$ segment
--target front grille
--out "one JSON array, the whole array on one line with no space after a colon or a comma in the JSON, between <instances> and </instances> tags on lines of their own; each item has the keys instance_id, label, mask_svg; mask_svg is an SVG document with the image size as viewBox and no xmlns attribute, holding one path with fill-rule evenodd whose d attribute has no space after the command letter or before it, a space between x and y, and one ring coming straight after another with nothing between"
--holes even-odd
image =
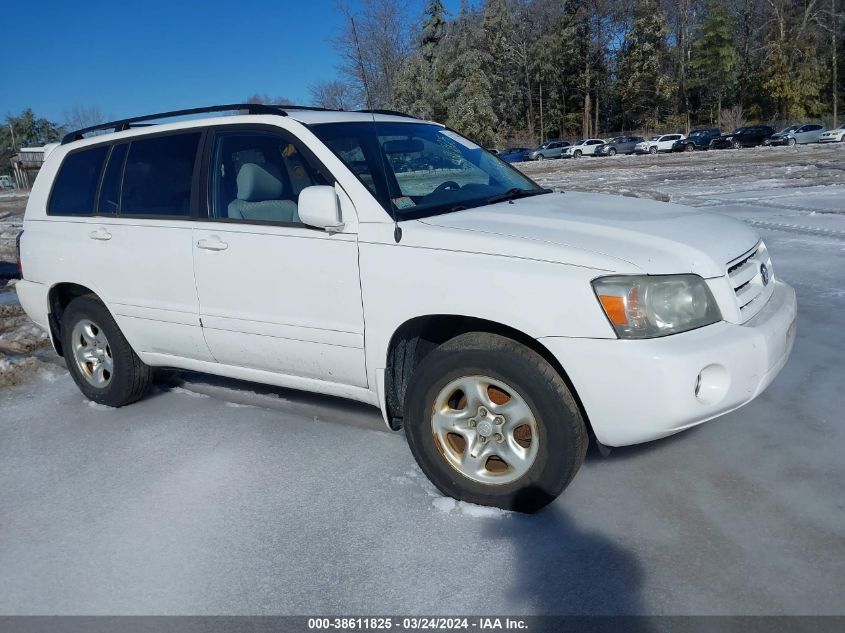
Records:
<instances>
[{"instance_id":1,"label":"front grille","mask_svg":"<svg viewBox=\"0 0 845 633\"><path fill-rule=\"evenodd\" d=\"M735 293L740 318L740 322L745 322L752 318L760 311L771 296L774 289L772 263L765 244L761 241L754 249L727 264L727 274ZM762 264L767 268L769 275L768 283L764 284L762 272Z\"/></svg>"}]
</instances>

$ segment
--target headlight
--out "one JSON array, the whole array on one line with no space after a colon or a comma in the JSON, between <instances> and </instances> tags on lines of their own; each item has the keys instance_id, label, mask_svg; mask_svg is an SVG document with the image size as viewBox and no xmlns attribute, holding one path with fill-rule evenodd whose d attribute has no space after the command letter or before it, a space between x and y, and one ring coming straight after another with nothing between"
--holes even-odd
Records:
<instances>
[{"instance_id":1,"label":"headlight","mask_svg":"<svg viewBox=\"0 0 845 633\"><path fill-rule=\"evenodd\" d=\"M595 293L606 315L620 338L637 339L661 337L698 328L718 322L723 318L707 283L697 274L649 276L642 275L624 275L601 277L592 282Z\"/></svg>"}]
</instances>

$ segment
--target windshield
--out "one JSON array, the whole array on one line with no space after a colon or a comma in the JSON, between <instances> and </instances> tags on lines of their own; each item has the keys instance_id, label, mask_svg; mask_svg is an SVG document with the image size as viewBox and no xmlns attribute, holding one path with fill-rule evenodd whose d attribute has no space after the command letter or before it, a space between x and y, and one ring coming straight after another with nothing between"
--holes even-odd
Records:
<instances>
[{"instance_id":1,"label":"windshield","mask_svg":"<svg viewBox=\"0 0 845 633\"><path fill-rule=\"evenodd\" d=\"M657 141L662 137L658 136L653 136L649 139L652 141Z\"/></svg>"},{"instance_id":2,"label":"windshield","mask_svg":"<svg viewBox=\"0 0 845 633\"><path fill-rule=\"evenodd\" d=\"M788 127L781 130L780 134L786 134L793 131L797 130L800 126L798 125L794 125Z\"/></svg>"},{"instance_id":3,"label":"windshield","mask_svg":"<svg viewBox=\"0 0 845 633\"><path fill-rule=\"evenodd\" d=\"M334 152L371 192L387 211L398 219L411 219L485 205L495 201L545 193L549 191L540 187L520 172L476 144L453 131L434 124L410 123L353 122L311 125L311 130Z\"/></svg>"},{"instance_id":4,"label":"windshield","mask_svg":"<svg viewBox=\"0 0 845 633\"><path fill-rule=\"evenodd\" d=\"M733 134L736 134L741 133L748 129L749 128L743 127L738 127L740 128L736 128L733 132Z\"/></svg>"}]
</instances>

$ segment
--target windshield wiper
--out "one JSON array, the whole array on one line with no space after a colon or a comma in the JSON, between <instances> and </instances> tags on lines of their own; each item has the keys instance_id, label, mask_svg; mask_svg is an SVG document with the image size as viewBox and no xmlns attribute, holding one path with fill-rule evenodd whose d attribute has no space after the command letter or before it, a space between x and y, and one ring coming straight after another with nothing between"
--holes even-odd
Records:
<instances>
[{"instance_id":1,"label":"windshield wiper","mask_svg":"<svg viewBox=\"0 0 845 633\"><path fill-rule=\"evenodd\" d=\"M505 192L488 198L486 203L491 204L500 202L549 193L554 192L550 189L535 189L529 190L517 188L513 188Z\"/></svg>"}]
</instances>

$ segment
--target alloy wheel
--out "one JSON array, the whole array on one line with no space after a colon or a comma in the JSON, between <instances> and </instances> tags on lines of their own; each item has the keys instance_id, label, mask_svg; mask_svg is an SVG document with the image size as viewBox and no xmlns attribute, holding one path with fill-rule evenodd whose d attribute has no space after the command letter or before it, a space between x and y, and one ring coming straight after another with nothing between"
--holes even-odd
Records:
<instances>
[{"instance_id":1,"label":"alloy wheel","mask_svg":"<svg viewBox=\"0 0 845 633\"><path fill-rule=\"evenodd\" d=\"M534 463L538 453L539 437L537 422L533 412L525 400L514 388L499 380L479 375L470 375L453 380L441 389L435 400L431 416L431 430L436 446L446 462L464 477L483 484L500 485L511 483L525 475Z\"/></svg>"}]
</instances>

